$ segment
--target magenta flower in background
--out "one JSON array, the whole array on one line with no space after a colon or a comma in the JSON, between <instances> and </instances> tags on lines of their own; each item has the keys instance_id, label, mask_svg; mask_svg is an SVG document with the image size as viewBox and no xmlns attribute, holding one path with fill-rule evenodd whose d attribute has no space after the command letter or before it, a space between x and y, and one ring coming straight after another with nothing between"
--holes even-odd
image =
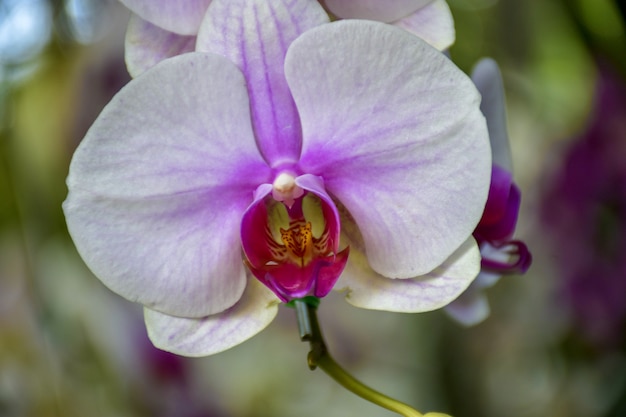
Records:
<instances>
[{"instance_id":1,"label":"magenta flower in background","mask_svg":"<svg viewBox=\"0 0 626 417\"><path fill-rule=\"evenodd\" d=\"M623 344L624 328L626 317L626 166L626 83L606 66L600 65L593 110L584 132L572 141L564 156L564 163L554 174L545 191L542 211L543 225L551 238L560 279L560 299L570 311L573 323L587 341L599 347L613 347Z\"/></svg>"},{"instance_id":2,"label":"magenta flower in background","mask_svg":"<svg viewBox=\"0 0 626 417\"><path fill-rule=\"evenodd\" d=\"M480 247L482 259L481 271L477 278L459 298L445 307L445 311L462 324L473 325L483 321L490 313L488 301L482 290L494 285L503 274L520 274L526 272L532 261L531 255L524 243L513 238L517 222L521 199L520 190L513 181L511 155L506 123L506 114L504 90L501 74L496 62L489 58L485 58L477 63L472 73L472 79L482 96L481 109L487 120L493 158L490 189L488 199L481 219L473 234Z\"/></svg>"},{"instance_id":3,"label":"magenta flower in background","mask_svg":"<svg viewBox=\"0 0 626 417\"><path fill-rule=\"evenodd\" d=\"M426 311L444 306L464 291L479 271L480 253L471 234L479 221L487 196L491 163L487 130L479 105L479 95L471 81L442 54L414 36L386 24L364 21L329 22L326 14L316 1L213 0L198 31L197 51L165 60L127 84L102 112L75 153L68 178L69 194L64 206L69 232L88 267L112 290L145 306L145 319L150 338L157 347L183 355L202 356L225 350L258 333L273 320L279 302L308 295L325 296L333 287L346 290L348 301L363 307L399 311Z\"/></svg>"},{"instance_id":4,"label":"magenta flower in background","mask_svg":"<svg viewBox=\"0 0 626 417\"><path fill-rule=\"evenodd\" d=\"M344 19L362 19L378 21L395 25L418 36L439 50L444 50L452 46L455 40L455 31L453 17L446 0L390 0L386 1L374 0L320 0L334 16Z\"/></svg>"},{"instance_id":5,"label":"magenta flower in background","mask_svg":"<svg viewBox=\"0 0 626 417\"><path fill-rule=\"evenodd\" d=\"M119 0L133 12L131 17L126 35L125 50L127 67L130 74L135 77L164 59L195 50L198 33L211 0L189 0L175 1L153 0ZM440 50L446 49L453 44L455 35L452 16L445 0L394 0L376 3L375 7L362 1L335 1L326 2L335 14L343 18L361 18L385 22L391 22L419 36Z\"/></svg>"}]
</instances>

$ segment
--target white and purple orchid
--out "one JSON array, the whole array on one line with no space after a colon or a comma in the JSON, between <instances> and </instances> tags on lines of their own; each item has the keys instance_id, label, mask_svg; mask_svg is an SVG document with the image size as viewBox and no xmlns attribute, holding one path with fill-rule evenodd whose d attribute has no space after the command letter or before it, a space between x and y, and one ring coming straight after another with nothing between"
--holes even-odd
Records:
<instances>
[{"instance_id":1,"label":"white and purple orchid","mask_svg":"<svg viewBox=\"0 0 626 417\"><path fill-rule=\"evenodd\" d=\"M481 248L482 261L480 275L461 296L444 309L461 324L473 325L482 321L488 316L490 311L488 302L483 290L495 284L503 274L524 273L530 266L532 259L530 252L522 241L512 239L516 228L521 199L520 190L513 181L511 155L506 122L505 98L502 77L497 64L493 59L485 58L477 63L472 73L472 79L482 96L481 110L486 117L490 138L493 160L490 191L483 215L473 235Z\"/></svg>"},{"instance_id":2,"label":"white and purple orchid","mask_svg":"<svg viewBox=\"0 0 626 417\"><path fill-rule=\"evenodd\" d=\"M116 293L145 306L145 319L150 338L157 347L191 357L223 351L253 336L273 321L279 302L310 295L322 297L334 288L346 290L349 302L367 308L412 312L432 310L448 304L466 289L480 269L480 250L471 235L481 216L488 193L491 162L487 128L479 107L480 96L473 83L440 52L409 33L386 24L358 20L331 22L318 2L304 0L213 0L199 27L196 51L164 60L126 85L99 116L74 154L68 179L69 194L64 206L68 227L80 254L97 277Z\"/></svg>"},{"instance_id":3,"label":"white and purple orchid","mask_svg":"<svg viewBox=\"0 0 626 417\"><path fill-rule=\"evenodd\" d=\"M135 77L164 59L195 50L198 34L212 0L159 1L155 0L120 0L132 13L126 35L125 51L127 67L130 74ZM353 1L330 0L325 2L330 11L340 18L358 18L391 23L419 36L436 48L443 50L451 46L455 39L454 22L449 8L445 0L396 0L377 2L359 0Z\"/></svg>"},{"instance_id":4,"label":"white and purple orchid","mask_svg":"<svg viewBox=\"0 0 626 417\"><path fill-rule=\"evenodd\" d=\"M343 19L362 19L378 21L395 25L418 36L439 50L444 50L452 46L455 40L455 31L453 17L446 0L391 0L387 1L373 0L320 0L333 16Z\"/></svg>"}]
</instances>

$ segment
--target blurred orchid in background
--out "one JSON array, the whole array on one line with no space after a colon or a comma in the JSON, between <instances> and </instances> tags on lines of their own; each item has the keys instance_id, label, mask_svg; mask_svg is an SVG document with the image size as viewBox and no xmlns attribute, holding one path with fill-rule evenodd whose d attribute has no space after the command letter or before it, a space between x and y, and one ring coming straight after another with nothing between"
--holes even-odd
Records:
<instances>
[{"instance_id":1,"label":"blurred orchid in background","mask_svg":"<svg viewBox=\"0 0 626 417\"><path fill-rule=\"evenodd\" d=\"M331 22L316 1L214 0L200 24L195 52L165 60L129 83L101 113L74 155L68 179L69 194L64 206L68 227L80 254L96 275L112 290L145 306L145 317L150 337L158 348L196 357L226 350L259 332L275 317L278 302L309 295L325 296L346 267L337 288L346 289L350 303L367 308L417 312L439 308L456 298L476 276L481 258L471 234L478 222L487 196L491 163L486 126L479 108L479 96L472 82L441 53L407 32L381 23L362 21ZM250 277L242 261L242 247L249 268L258 281ZM351 253L339 248L339 233Z\"/></svg>"},{"instance_id":2,"label":"blurred orchid in background","mask_svg":"<svg viewBox=\"0 0 626 417\"><path fill-rule=\"evenodd\" d=\"M503 274L525 273L533 260L525 244L518 240L512 240L517 222L521 199L520 190L513 181L511 158L506 121L506 107L502 77L496 62L489 58L485 58L477 63L472 73L472 79L482 96L481 110L486 117L493 158L493 163L489 195L482 218L473 234L480 247L482 259L481 271L477 278L457 300L445 307L445 311L462 324L473 325L483 321L489 314L489 305L483 290L495 284Z\"/></svg>"},{"instance_id":3,"label":"blurred orchid in background","mask_svg":"<svg viewBox=\"0 0 626 417\"><path fill-rule=\"evenodd\" d=\"M562 166L552 174L552 178L545 190L545 197L542 207L542 218L554 244L558 270L560 274L559 298L570 312L574 326L579 329L586 342L601 348L623 346L624 342L623 331L626 320L626 206L626 118L626 85L608 64L601 64L598 76L593 111L584 131L572 143L566 152Z\"/></svg>"}]
</instances>

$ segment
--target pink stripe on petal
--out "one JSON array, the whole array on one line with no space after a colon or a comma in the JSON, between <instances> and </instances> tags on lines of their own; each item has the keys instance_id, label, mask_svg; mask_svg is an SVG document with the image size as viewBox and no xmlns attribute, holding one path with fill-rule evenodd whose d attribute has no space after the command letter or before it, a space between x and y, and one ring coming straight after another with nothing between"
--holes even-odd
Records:
<instances>
[{"instance_id":1,"label":"pink stripe on petal","mask_svg":"<svg viewBox=\"0 0 626 417\"><path fill-rule=\"evenodd\" d=\"M328 22L328 17L318 3L313 1L263 0L215 0L210 9L198 35L197 50L216 53L227 57L239 67L245 76L251 102L253 124L259 149L270 165L275 166L285 161L296 162L300 154L301 144L300 120L284 76L284 57L292 41L308 29Z\"/></svg>"}]
</instances>

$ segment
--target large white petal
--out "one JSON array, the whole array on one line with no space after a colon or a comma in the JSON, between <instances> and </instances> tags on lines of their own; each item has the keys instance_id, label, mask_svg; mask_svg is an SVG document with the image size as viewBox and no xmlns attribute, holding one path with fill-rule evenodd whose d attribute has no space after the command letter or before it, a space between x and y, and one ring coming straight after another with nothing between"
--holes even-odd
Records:
<instances>
[{"instance_id":1,"label":"large white petal","mask_svg":"<svg viewBox=\"0 0 626 417\"><path fill-rule=\"evenodd\" d=\"M144 309L144 316L149 337L156 347L180 355L197 357L210 355L224 351L249 339L264 329L274 319L278 310L279 300L272 292L255 279L251 278L241 299L232 307L221 313L198 319L176 317L167 315L148 309Z\"/></svg>"},{"instance_id":2,"label":"large white petal","mask_svg":"<svg viewBox=\"0 0 626 417\"><path fill-rule=\"evenodd\" d=\"M70 194L63 204L69 231L82 257L95 274L112 290L129 299L166 313L181 316L200 317L219 312L233 305L243 293L246 279L241 257L239 230L241 216L248 204L257 185L269 181L269 169L262 160L254 143L243 76L233 64L218 55L191 53L164 61L131 82L117 94L94 123L73 157L67 182Z\"/></svg>"},{"instance_id":3,"label":"large white petal","mask_svg":"<svg viewBox=\"0 0 626 417\"><path fill-rule=\"evenodd\" d=\"M341 201L353 217L363 235L368 259L372 268L383 275L394 278L409 278L425 274L442 264L472 233L482 214L490 182L491 158L486 125L479 108L480 97L472 81L441 53L415 36L393 26L367 21L339 21L308 31L293 43L286 58L286 76L300 114L303 130L303 148L300 166L302 171L323 177L327 190Z\"/></svg>"},{"instance_id":4,"label":"large white petal","mask_svg":"<svg viewBox=\"0 0 626 417\"><path fill-rule=\"evenodd\" d=\"M390 279L378 274L369 267L363 254L358 251L351 251L350 258L342 276L335 287L341 291L347 291L346 299L350 303L358 307L370 309L412 313L430 311L448 305L467 289L480 270L480 253L474 239L470 238L436 269L422 276L409 279Z\"/></svg>"}]
</instances>

